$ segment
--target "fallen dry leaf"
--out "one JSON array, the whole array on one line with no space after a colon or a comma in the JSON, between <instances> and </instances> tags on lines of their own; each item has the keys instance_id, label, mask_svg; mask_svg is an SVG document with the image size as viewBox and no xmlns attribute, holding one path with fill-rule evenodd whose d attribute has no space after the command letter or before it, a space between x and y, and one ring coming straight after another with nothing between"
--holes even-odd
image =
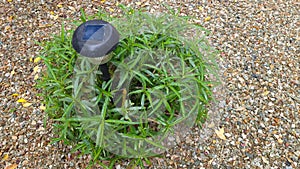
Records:
<instances>
[{"instance_id":1,"label":"fallen dry leaf","mask_svg":"<svg viewBox=\"0 0 300 169\"><path fill-rule=\"evenodd\" d=\"M34 80L36 80L40 77L39 76L37 73L34 77Z\"/></svg>"},{"instance_id":2,"label":"fallen dry leaf","mask_svg":"<svg viewBox=\"0 0 300 169\"><path fill-rule=\"evenodd\" d=\"M206 22L211 20L211 17L209 16L204 19Z\"/></svg>"},{"instance_id":3,"label":"fallen dry leaf","mask_svg":"<svg viewBox=\"0 0 300 169\"><path fill-rule=\"evenodd\" d=\"M9 157L9 155L7 154L5 154L2 159L4 161L8 159Z\"/></svg>"},{"instance_id":4,"label":"fallen dry leaf","mask_svg":"<svg viewBox=\"0 0 300 169\"><path fill-rule=\"evenodd\" d=\"M38 57L34 59L34 63L38 63L41 59L42 58Z\"/></svg>"},{"instance_id":5,"label":"fallen dry leaf","mask_svg":"<svg viewBox=\"0 0 300 169\"><path fill-rule=\"evenodd\" d=\"M12 94L13 97L16 97L20 95L17 93Z\"/></svg>"},{"instance_id":6,"label":"fallen dry leaf","mask_svg":"<svg viewBox=\"0 0 300 169\"><path fill-rule=\"evenodd\" d=\"M279 138L278 140L277 140L279 144L282 144L283 142L283 140Z\"/></svg>"},{"instance_id":7,"label":"fallen dry leaf","mask_svg":"<svg viewBox=\"0 0 300 169\"><path fill-rule=\"evenodd\" d=\"M22 98L20 99L18 99L17 102L20 103L26 103L28 101Z\"/></svg>"},{"instance_id":8,"label":"fallen dry leaf","mask_svg":"<svg viewBox=\"0 0 300 169\"><path fill-rule=\"evenodd\" d=\"M33 69L33 72L36 73L40 70L40 67L39 66L35 66Z\"/></svg>"},{"instance_id":9,"label":"fallen dry leaf","mask_svg":"<svg viewBox=\"0 0 300 169\"><path fill-rule=\"evenodd\" d=\"M11 23L14 18L14 16L9 16L8 19L9 23L10 21Z\"/></svg>"},{"instance_id":10,"label":"fallen dry leaf","mask_svg":"<svg viewBox=\"0 0 300 169\"><path fill-rule=\"evenodd\" d=\"M10 29L11 28L8 24L8 26L5 26L4 30L5 28L5 32L6 31Z\"/></svg>"},{"instance_id":11,"label":"fallen dry leaf","mask_svg":"<svg viewBox=\"0 0 300 169\"><path fill-rule=\"evenodd\" d=\"M266 91L262 93L263 96L267 96L270 92L271 91Z\"/></svg>"},{"instance_id":12,"label":"fallen dry leaf","mask_svg":"<svg viewBox=\"0 0 300 169\"><path fill-rule=\"evenodd\" d=\"M113 8L109 8L110 13L111 12L114 12L114 9Z\"/></svg>"},{"instance_id":13,"label":"fallen dry leaf","mask_svg":"<svg viewBox=\"0 0 300 169\"><path fill-rule=\"evenodd\" d=\"M201 11L203 11L203 7L199 6L198 9Z\"/></svg>"},{"instance_id":14,"label":"fallen dry leaf","mask_svg":"<svg viewBox=\"0 0 300 169\"><path fill-rule=\"evenodd\" d=\"M215 130L215 132L219 138L223 140L227 140L224 134L224 128L220 128L219 130Z\"/></svg>"},{"instance_id":15,"label":"fallen dry leaf","mask_svg":"<svg viewBox=\"0 0 300 169\"><path fill-rule=\"evenodd\" d=\"M53 19L56 20L58 19L59 15L52 15Z\"/></svg>"},{"instance_id":16,"label":"fallen dry leaf","mask_svg":"<svg viewBox=\"0 0 300 169\"><path fill-rule=\"evenodd\" d=\"M25 103L24 102L23 107L28 107L32 105L32 103Z\"/></svg>"},{"instance_id":17,"label":"fallen dry leaf","mask_svg":"<svg viewBox=\"0 0 300 169\"><path fill-rule=\"evenodd\" d=\"M42 104L39 108L42 110L45 110L47 108L43 105Z\"/></svg>"}]
</instances>

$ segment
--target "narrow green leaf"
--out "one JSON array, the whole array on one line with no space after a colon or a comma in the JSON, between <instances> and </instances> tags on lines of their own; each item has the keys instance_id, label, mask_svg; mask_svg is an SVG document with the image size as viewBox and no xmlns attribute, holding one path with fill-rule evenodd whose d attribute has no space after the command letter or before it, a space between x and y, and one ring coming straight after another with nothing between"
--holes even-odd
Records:
<instances>
[{"instance_id":1,"label":"narrow green leaf","mask_svg":"<svg viewBox=\"0 0 300 169\"><path fill-rule=\"evenodd\" d=\"M80 18L82 22L86 22L87 21L84 9L82 8L80 8L81 15Z\"/></svg>"}]
</instances>

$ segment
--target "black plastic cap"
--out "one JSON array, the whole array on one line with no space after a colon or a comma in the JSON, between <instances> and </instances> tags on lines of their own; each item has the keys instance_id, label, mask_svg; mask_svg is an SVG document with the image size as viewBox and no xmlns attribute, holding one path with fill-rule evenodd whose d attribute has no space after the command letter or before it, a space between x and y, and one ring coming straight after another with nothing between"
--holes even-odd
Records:
<instances>
[{"instance_id":1,"label":"black plastic cap","mask_svg":"<svg viewBox=\"0 0 300 169\"><path fill-rule=\"evenodd\" d=\"M72 38L72 45L76 52L83 56L89 57L92 58L97 58L102 57L108 54L113 50L115 49L119 42L119 34L117 30L109 23L105 21L101 20L90 20L80 25L75 31Z\"/></svg>"}]
</instances>

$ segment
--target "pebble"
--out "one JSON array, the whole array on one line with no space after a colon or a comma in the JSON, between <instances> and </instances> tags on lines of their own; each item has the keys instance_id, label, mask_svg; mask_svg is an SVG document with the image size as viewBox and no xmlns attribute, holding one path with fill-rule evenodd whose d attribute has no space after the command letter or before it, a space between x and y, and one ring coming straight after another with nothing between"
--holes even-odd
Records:
<instances>
[{"instance_id":1,"label":"pebble","mask_svg":"<svg viewBox=\"0 0 300 169\"><path fill-rule=\"evenodd\" d=\"M299 161L300 152L299 147L300 126L298 113L300 104L297 98L300 92L299 80L300 46L298 25L299 19L299 5L296 1L288 0L280 2L262 1L202 1L197 3L191 0L181 1L166 0L166 3L176 10L180 7L179 15L183 16L187 15L196 17L197 23L212 32L207 38L211 44L222 52L222 75L225 91L216 96L227 103L225 108L211 105L210 118L215 120L213 126L196 131L182 140L178 141L178 147L169 150L170 157L179 156L182 160L173 161L167 157L151 159L153 168L212 168L280 168L292 169L294 164L287 165L285 157L287 151L292 150ZM35 95L40 92L34 88L36 82L28 78L36 64L28 61L30 57L36 57L40 48L29 41L34 40L42 41L50 38L50 34L59 32L63 18L59 17L55 20L49 16L50 11L65 15L67 19L79 19L79 7L83 7L90 15L99 11L95 8L100 7L105 10L115 9L113 15L121 11L115 8L115 0L103 5L100 1L91 1L66 2L62 4L62 8L58 8L56 2L48 3L41 1L30 3L19 1L3 1L0 8L0 25L2 38L0 48L1 52L0 73L0 141L0 153L10 153L10 163L16 163L18 158L23 168L36 168L37 164L42 168L86 168L89 163L88 156L70 159L60 159L62 155L69 153L71 148L65 145L49 145L49 139L53 137L52 121L47 122L46 127L40 127L36 130L30 129L44 119L44 112L40 112L37 106L43 101ZM149 6L150 12L165 11L158 0L143 2L122 0L118 3L138 8L143 5ZM19 104L13 104L16 100L10 96L16 92L25 99L29 99L37 104L25 109ZM214 127L218 127L220 123L224 126L227 141L219 140L214 133ZM258 151L266 158L268 163L261 161L256 155ZM125 168L128 163L121 161L113 167ZM18 149L23 149L26 154L22 157L17 156ZM72 29L72 25L66 20L67 29ZM277 139L272 133L275 127L277 131ZM17 107L15 114L7 113ZM267 90L271 92L265 96L261 95ZM32 17L28 17L31 10L35 13ZM290 134L290 129L294 129L294 134ZM0 163L0 168L5 168L4 164ZM22 133L26 134L26 138L21 137ZM189 155L191 151L196 153L192 156ZM16 126L20 121L26 121ZM42 139L36 139L42 134ZM30 159L25 158L29 153ZM233 162L226 162L231 158ZM289 145L285 147L287 140ZM19 139L15 139L18 135Z\"/></svg>"},{"instance_id":2,"label":"pebble","mask_svg":"<svg viewBox=\"0 0 300 169\"><path fill-rule=\"evenodd\" d=\"M31 125L35 126L37 124L35 120L34 119L31 123Z\"/></svg>"}]
</instances>

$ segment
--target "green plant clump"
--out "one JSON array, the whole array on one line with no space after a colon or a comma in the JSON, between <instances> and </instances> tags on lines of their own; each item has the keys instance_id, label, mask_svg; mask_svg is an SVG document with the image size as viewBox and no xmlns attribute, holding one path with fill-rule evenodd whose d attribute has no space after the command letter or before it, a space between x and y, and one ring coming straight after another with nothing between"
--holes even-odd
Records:
<instances>
[{"instance_id":1,"label":"green plant clump","mask_svg":"<svg viewBox=\"0 0 300 169\"><path fill-rule=\"evenodd\" d=\"M38 84L45 102L47 115L55 121L54 126L57 132L57 138L53 138L54 142L62 141L66 144L72 144L74 152L79 151L83 154L92 154L91 164L97 163L105 168L112 167L119 158L137 158L132 165L143 164L142 159L149 163L147 156L155 155L156 149L162 149L166 146L162 143L169 135L178 135L176 127L183 131L196 123L201 125L207 117L207 106L213 99L211 86L217 85L219 81L208 79L209 75L217 76L216 51L211 48L205 39L206 30L196 25L188 24L187 20L182 18L164 14L153 16L142 12L129 10L124 12L124 18L111 18L100 12L96 15L87 18L82 10L81 22L91 19L99 19L110 21L120 33L121 40L118 46L112 53L112 59L108 64L113 79L107 83L101 80L101 72L97 71L98 66L79 56L72 47L71 42L73 30L66 31L62 25L61 35L54 35L53 39L42 44L43 48L40 56L47 68ZM100 160L111 160L110 166L104 166ZM85 84L87 76L91 86ZM74 20L74 25L78 26L80 22ZM84 93L91 93L95 91L95 95L89 95ZM88 72L83 75L83 71Z\"/></svg>"}]
</instances>

